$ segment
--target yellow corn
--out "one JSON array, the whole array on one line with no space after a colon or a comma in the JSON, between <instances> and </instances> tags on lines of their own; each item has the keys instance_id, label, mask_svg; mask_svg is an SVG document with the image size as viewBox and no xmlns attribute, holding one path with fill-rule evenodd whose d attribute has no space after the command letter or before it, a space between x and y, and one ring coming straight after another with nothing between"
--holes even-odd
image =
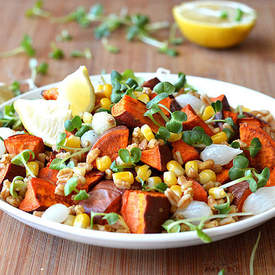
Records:
<instances>
[{"instance_id":1,"label":"yellow corn","mask_svg":"<svg viewBox=\"0 0 275 275\"><path fill-rule=\"evenodd\" d=\"M141 127L141 131L145 138L149 141L150 141L150 140L155 138L153 133L149 125L145 124Z\"/></svg>"},{"instance_id":2,"label":"yellow corn","mask_svg":"<svg viewBox=\"0 0 275 275\"><path fill-rule=\"evenodd\" d=\"M81 141L80 137L79 137L72 135L70 136L66 139L65 146L75 148L80 148L81 146Z\"/></svg>"},{"instance_id":3,"label":"yellow corn","mask_svg":"<svg viewBox=\"0 0 275 275\"><path fill-rule=\"evenodd\" d=\"M103 172L108 169L110 168L112 162L110 157L108 156L104 156L102 157L98 157L96 160L96 166L99 171Z\"/></svg>"},{"instance_id":4,"label":"yellow corn","mask_svg":"<svg viewBox=\"0 0 275 275\"><path fill-rule=\"evenodd\" d=\"M90 224L90 217L85 213L81 213L83 214L79 214L76 216L74 221L73 224L74 227L83 228L87 228Z\"/></svg>"},{"instance_id":5,"label":"yellow corn","mask_svg":"<svg viewBox=\"0 0 275 275\"><path fill-rule=\"evenodd\" d=\"M103 87L104 95L109 98L111 96L112 90L112 85L110 84L104 84Z\"/></svg>"},{"instance_id":6,"label":"yellow corn","mask_svg":"<svg viewBox=\"0 0 275 275\"><path fill-rule=\"evenodd\" d=\"M170 171L167 171L163 173L163 177L164 183L166 183L170 188L172 185L176 185L177 183L177 178L174 172Z\"/></svg>"},{"instance_id":7,"label":"yellow corn","mask_svg":"<svg viewBox=\"0 0 275 275\"><path fill-rule=\"evenodd\" d=\"M202 116L202 119L205 121L211 118L215 113L215 112L212 106L210 105L208 106L204 109Z\"/></svg>"},{"instance_id":8,"label":"yellow corn","mask_svg":"<svg viewBox=\"0 0 275 275\"><path fill-rule=\"evenodd\" d=\"M179 185L174 185L169 188L180 197L181 197L182 193L181 186Z\"/></svg>"},{"instance_id":9,"label":"yellow corn","mask_svg":"<svg viewBox=\"0 0 275 275\"><path fill-rule=\"evenodd\" d=\"M143 93L141 95L137 97L138 100L146 104L150 101L150 99L148 95Z\"/></svg>"},{"instance_id":10,"label":"yellow corn","mask_svg":"<svg viewBox=\"0 0 275 275\"><path fill-rule=\"evenodd\" d=\"M130 184L133 184L134 182L134 178L132 173L128 171L123 171L125 172L119 172L112 174L115 185L117 183L119 184L121 181L126 182Z\"/></svg>"},{"instance_id":11,"label":"yellow corn","mask_svg":"<svg viewBox=\"0 0 275 275\"><path fill-rule=\"evenodd\" d=\"M151 168L147 165L143 165L139 167L136 170L137 174L136 179L138 182L141 182L141 180L143 181L147 181L151 174L151 170L148 168Z\"/></svg>"},{"instance_id":12,"label":"yellow corn","mask_svg":"<svg viewBox=\"0 0 275 275\"><path fill-rule=\"evenodd\" d=\"M110 109L111 104L111 100L109 98L105 97L101 99L100 102L101 107L105 109Z\"/></svg>"},{"instance_id":13,"label":"yellow corn","mask_svg":"<svg viewBox=\"0 0 275 275\"><path fill-rule=\"evenodd\" d=\"M93 117L91 113L85 112L83 114L82 120L83 118L83 122L87 124L91 124L92 122Z\"/></svg>"},{"instance_id":14,"label":"yellow corn","mask_svg":"<svg viewBox=\"0 0 275 275\"><path fill-rule=\"evenodd\" d=\"M68 215L68 216L64 222L62 223L66 225L73 226L76 216L70 215Z\"/></svg>"},{"instance_id":15,"label":"yellow corn","mask_svg":"<svg viewBox=\"0 0 275 275\"><path fill-rule=\"evenodd\" d=\"M170 171L174 172L177 177L182 176L184 174L184 170L182 166L176 161L174 160L172 160L168 162L167 165L167 170Z\"/></svg>"},{"instance_id":16,"label":"yellow corn","mask_svg":"<svg viewBox=\"0 0 275 275\"><path fill-rule=\"evenodd\" d=\"M156 176L152 177L149 177L147 181L148 183L148 187L152 188L161 183L162 181L162 179L160 177Z\"/></svg>"},{"instance_id":17,"label":"yellow corn","mask_svg":"<svg viewBox=\"0 0 275 275\"><path fill-rule=\"evenodd\" d=\"M102 92L104 88L104 85L103 84L99 84L98 86L97 84L96 92Z\"/></svg>"},{"instance_id":18,"label":"yellow corn","mask_svg":"<svg viewBox=\"0 0 275 275\"><path fill-rule=\"evenodd\" d=\"M185 170L188 177L195 178L198 174L198 163L195 161L189 161L187 162L186 162L185 166Z\"/></svg>"},{"instance_id":19,"label":"yellow corn","mask_svg":"<svg viewBox=\"0 0 275 275\"><path fill-rule=\"evenodd\" d=\"M216 181L216 176L215 172L209 169L207 169L200 172L199 176L199 180L201 184L205 184L211 181L214 182Z\"/></svg>"},{"instance_id":20,"label":"yellow corn","mask_svg":"<svg viewBox=\"0 0 275 275\"><path fill-rule=\"evenodd\" d=\"M225 132L222 131L212 136L211 137L212 140L214 144L219 144L223 143L227 141L227 136Z\"/></svg>"},{"instance_id":21,"label":"yellow corn","mask_svg":"<svg viewBox=\"0 0 275 275\"><path fill-rule=\"evenodd\" d=\"M170 137L168 139L169 142L174 142L180 140L182 137L182 133L177 134L175 133L170 132Z\"/></svg>"},{"instance_id":22,"label":"yellow corn","mask_svg":"<svg viewBox=\"0 0 275 275\"><path fill-rule=\"evenodd\" d=\"M37 162L33 161L29 162L27 164L28 167L34 175L35 176L37 176L39 172L39 164ZM30 176L29 172L28 171L27 169L26 171L26 176Z\"/></svg>"},{"instance_id":23,"label":"yellow corn","mask_svg":"<svg viewBox=\"0 0 275 275\"><path fill-rule=\"evenodd\" d=\"M224 188L216 187L212 187L214 188L210 188L209 191L209 195L210 195L215 199L221 199L226 197L226 194L224 190L222 189Z\"/></svg>"}]
</instances>

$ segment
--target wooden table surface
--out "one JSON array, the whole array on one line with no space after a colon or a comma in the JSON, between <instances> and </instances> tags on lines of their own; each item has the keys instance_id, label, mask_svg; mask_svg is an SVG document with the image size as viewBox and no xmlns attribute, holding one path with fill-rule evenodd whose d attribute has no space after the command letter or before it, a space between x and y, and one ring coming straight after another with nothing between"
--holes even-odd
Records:
<instances>
[{"instance_id":1,"label":"wooden table surface","mask_svg":"<svg viewBox=\"0 0 275 275\"><path fill-rule=\"evenodd\" d=\"M72 23L65 26L52 24L42 19L32 20L24 18L24 11L32 5L34 1L26 0L1 1L0 22L0 51L13 48L20 43L23 34L28 33L33 38L39 61L45 60L50 63L49 75L39 79L39 86L60 80L69 73L75 70L80 64L85 64L91 74L99 74L103 69L109 72L113 69L121 71L129 67L135 71L155 71L159 66L169 69L174 73L182 71L188 74L213 78L235 83L275 96L274 80L275 72L275 0L250 0L243 1L257 9L259 18L257 25L247 40L240 46L227 50L210 50L193 45L187 41L179 47L180 57L173 58L157 53L155 49L140 43L132 43L126 42L122 33L115 34L110 42L121 48L121 53L114 55L103 50L101 43L93 38L92 29L80 29L76 24ZM262 236L256 256L255 263L255 274L275 274L275 223L274 219L255 229L235 237L207 245L175 249L148 251L132 251L103 248L80 244L52 236L31 228L19 222L0 211L0 274L217 274L220 269L224 268L227 274L249 274L249 260L252 248L256 240L258 232L262 231ZM153 21L160 20L172 20L171 7L181 1L147 0L124 0L109 1L102 1L108 12L117 11L123 6L127 6L130 12L142 12L150 15ZM73 35L73 41L59 44L68 56L71 50L78 49L90 48L94 56L91 60L67 58L61 61L49 60L48 55L50 48L50 42L54 40L56 35L64 28L68 29ZM16 79L23 79L29 76L28 63L28 58L23 55L0 60L0 82L11 82ZM88 7L96 1L83 0L75 1L71 0L61 1L47 0L45 6L56 15L62 15L69 12L79 4Z\"/></svg>"}]
</instances>

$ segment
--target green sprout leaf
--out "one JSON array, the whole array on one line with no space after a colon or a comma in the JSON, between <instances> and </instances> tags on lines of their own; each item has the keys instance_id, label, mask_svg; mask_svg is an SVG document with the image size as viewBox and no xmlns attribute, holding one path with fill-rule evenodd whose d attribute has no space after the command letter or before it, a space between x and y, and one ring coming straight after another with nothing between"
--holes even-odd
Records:
<instances>
[{"instance_id":1,"label":"green sprout leaf","mask_svg":"<svg viewBox=\"0 0 275 275\"><path fill-rule=\"evenodd\" d=\"M250 259L249 269L250 271L250 275L254 275L254 261L256 253L256 251L258 247L261 236L261 232L259 232L255 245L253 247Z\"/></svg>"},{"instance_id":2,"label":"green sprout leaf","mask_svg":"<svg viewBox=\"0 0 275 275\"><path fill-rule=\"evenodd\" d=\"M228 214L230 211L231 210L230 205L230 199L228 195L226 195L227 200L226 202L222 204L214 205L214 208L218 210L219 214Z\"/></svg>"},{"instance_id":3,"label":"green sprout leaf","mask_svg":"<svg viewBox=\"0 0 275 275\"><path fill-rule=\"evenodd\" d=\"M146 107L149 109L154 105L158 103L164 99L170 96L169 95L169 94L165 92L161 93L156 96L150 101L146 104Z\"/></svg>"},{"instance_id":4,"label":"green sprout leaf","mask_svg":"<svg viewBox=\"0 0 275 275\"><path fill-rule=\"evenodd\" d=\"M178 75L178 79L176 83L174 83L175 90L177 93L180 89L184 88L184 87L186 83L186 78L185 74L184 74L180 72Z\"/></svg>"},{"instance_id":5,"label":"green sprout leaf","mask_svg":"<svg viewBox=\"0 0 275 275\"><path fill-rule=\"evenodd\" d=\"M262 145L259 139L260 138L255 137L257 138L253 138L250 144L249 148L249 152L251 157L255 157L261 149L262 147Z\"/></svg>"},{"instance_id":6,"label":"green sprout leaf","mask_svg":"<svg viewBox=\"0 0 275 275\"><path fill-rule=\"evenodd\" d=\"M108 224L111 225L115 224L119 219L119 215L116 213L106 213L103 218L103 219L107 220Z\"/></svg>"},{"instance_id":7,"label":"green sprout leaf","mask_svg":"<svg viewBox=\"0 0 275 275\"><path fill-rule=\"evenodd\" d=\"M176 89L174 85L169 82L162 82L158 83L154 88L153 91L157 93L157 94L166 93L169 95L172 95L175 91Z\"/></svg>"},{"instance_id":8,"label":"green sprout leaf","mask_svg":"<svg viewBox=\"0 0 275 275\"><path fill-rule=\"evenodd\" d=\"M59 148L60 150L60 147L65 145L66 137L66 133L62 132L64 133L60 133L57 139L56 145L58 150Z\"/></svg>"},{"instance_id":9,"label":"green sprout leaf","mask_svg":"<svg viewBox=\"0 0 275 275\"><path fill-rule=\"evenodd\" d=\"M66 168L66 165L64 161L62 160L64 159L60 159L56 158L52 160L49 167L51 169L58 170L62 170L60 169Z\"/></svg>"},{"instance_id":10,"label":"green sprout leaf","mask_svg":"<svg viewBox=\"0 0 275 275\"><path fill-rule=\"evenodd\" d=\"M183 126L182 127L182 122L176 121L178 120L171 120L166 123L166 127L168 131L174 133L178 133L182 132Z\"/></svg>"},{"instance_id":11,"label":"green sprout leaf","mask_svg":"<svg viewBox=\"0 0 275 275\"><path fill-rule=\"evenodd\" d=\"M218 101L211 103L211 105L213 108L216 114L217 113L218 113L222 111L222 106L223 108L222 103L220 100L216 100Z\"/></svg>"},{"instance_id":12,"label":"green sprout leaf","mask_svg":"<svg viewBox=\"0 0 275 275\"><path fill-rule=\"evenodd\" d=\"M44 1L42 0L37 0L32 8L28 9L25 13L25 16L28 17L39 17L46 18L50 17L51 14L48 12L44 10L43 11L43 7Z\"/></svg>"},{"instance_id":13,"label":"green sprout leaf","mask_svg":"<svg viewBox=\"0 0 275 275\"><path fill-rule=\"evenodd\" d=\"M12 196L12 197L17 198L18 196L17 191L21 190L22 189L26 188L27 184L24 182L24 178L20 176L15 176L17 177L14 177L10 185L9 191Z\"/></svg>"},{"instance_id":14,"label":"green sprout leaf","mask_svg":"<svg viewBox=\"0 0 275 275\"><path fill-rule=\"evenodd\" d=\"M67 182L64 187L64 192L65 196L66 196L70 195L73 191L78 192L77 188L76 188L78 184L78 179L77 177L73 177L71 178L67 181Z\"/></svg>"},{"instance_id":15,"label":"green sprout leaf","mask_svg":"<svg viewBox=\"0 0 275 275\"><path fill-rule=\"evenodd\" d=\"M141 157L141 150L139 148L135 147L131 149L130 152L131 162L134 163L138 163L140 161Z\"/></svg>"},{"instance_id":16,"label":"green sprout leaf","mask_svg":"<svg viewBox=\"0 0 275 275\"><path fill-rule=\"evenodd\" d=\"M9 89L13 92L14 96L17 96L21 94L20 85L21 84L17 81L14 81L9 87Z\"/></svg>"},{"instance_id":17,"label":"green sprout leaf","mask_svg":"<svg viewBox=\"0 0 275 275\"><path fill-rule=\"evenodd\" d=\"M181 123L187 120L187 116L185 112L180 111L176 111L171 114L171 118L176 121L181 122Z\"/></svg>"},{"instance_id":18,"label":"green sprout leaf","mask_svg":"<svg viewBox=\"0 0 275 275\"><path fill-rule=\"evenodd\" d=\"M165 141L167 141L169 138L171 134L170 133L168 129L162 126L160 127L159 128L157 134L156 132L156 137L159 139L161 139Z\"/></svg>"},{"instance_id":19,"label":"green sprout leaf","mask_svg":"<svg viewBox=\"0 0 275 275\"><path fill-rule=\"evenodd\" d=\"M52 43L51 46L52 51L49 53L49 57L53 59L60 60L64 58L64 53L62 49L61 51L61 49L57 47L55 43Z\"/></svg>"},{"instance_id":20,"label":"green sprout leaf","mask_svg":"<svg viewBox=\"0 0 275 275\"><path fill-rule=\"evenodd\" d=\"M118 153L119 156L124 163L130 163L131 161L130 154L128 150L126 149L120 149Z\"/></svg>"},{"instance_id":21,"label":"green sprout leaf","mask_svg":"<svg viewBox=\"0 0 275 275\"><path fill-rule=\"evenodd\" d=\"M116 164L116 161L113 161L110 167L110 170L111 168L112 172L117 173L117 172L121 172L125 169L124 168Z\"/></svg>"},{"instance_id":22,"label":"green sprout leaf","mask_svg":"<svg viewBox=\"0 0 275 275\"><path fill-rule=\"evenodd\" d=\"M85 191L87 190L80 190L79 193L74 196L73 199L74 200L78 201L85 200L89 198L89 194Z\"/></svg>"},{"instance_id":23,"label":"green sprout leaf","mask_svg":"<svg viewBox=\"0 0 275 275\"><path fill-rule=\"evenodd\" d=\"M212 139L207 135L202 127L198 126L197 126L192 129L193 130L188 131L184 131L182 136L182 140L186 143L190 145L196 146L197 145L204 145L208 146L212 144Z\"/></svg>"},{"instance_id":24,"label":"green sprout leaf","mask_svg":"<svg viewBox=\"0 0 275 275\"><path fill-rule=\"evenodd\" d=\"M75 50L70 53L70 56L73 57L77 58L82 57L87 58L85 59L90 59L92 58L92 54L89 48L87 48L83 51Z\"/></svg>"}]
</instances>

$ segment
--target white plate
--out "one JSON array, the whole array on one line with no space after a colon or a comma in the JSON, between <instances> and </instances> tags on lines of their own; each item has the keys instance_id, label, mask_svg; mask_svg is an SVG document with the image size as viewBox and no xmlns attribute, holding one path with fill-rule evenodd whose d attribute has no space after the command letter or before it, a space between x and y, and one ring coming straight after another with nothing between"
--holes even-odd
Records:
<instances>
[{"instance_id":1,"label":"white plate","mask_svg":"<svg viewBox=\"0 0 275 275\"><path fill-rule=\"evenodd\" d=\"M133 249L155 249L181 247L202 244L202 242L197 236L195 232L190 232L167 234L125 234L105 232L90 230L80 229L43 220L39 218L13 207L0 199L0 209L16 219L32 227L47 233L63 238L83 243L107 247ZM227 96L231 106L235 106L242 104L255 110L265 109L270 110L275 116L275 99L247 88L232 84L210 79L188 76L187 79L189 84L193 85L201 93L205 93L211 96L217 96L223 93ZM275 208L274 208L262 214L244 219L235 223L223 226L204 230L215 241L239 234L257 226L270 219L275 217ZM18 97L22 98L39 98L42 90L56 85L56 83L32 91ZM157 75L163 81L165 80L173 82L177 80L177 75L163 75ZM137 75L147 79L155 77L157 73L138 73ZM100 76L91 76L91 81L95 84L100 81ZM0 106L1 110L6 104L10 104L14 99ZM106 80L109 80L109 76L105 75Z\"/></svg>"}]
</instances>

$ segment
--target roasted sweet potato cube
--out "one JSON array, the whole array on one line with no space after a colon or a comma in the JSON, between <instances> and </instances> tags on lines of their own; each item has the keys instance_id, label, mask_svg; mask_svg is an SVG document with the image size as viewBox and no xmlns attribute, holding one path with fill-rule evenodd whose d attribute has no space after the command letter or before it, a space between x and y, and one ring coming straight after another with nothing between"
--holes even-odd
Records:
<instances>
[{"instance_id":1,"label":"roasted sweet potato cube","mask_svg":"<svg viewBox=\"0 0 275 275\"><path fill-rule=\"evenodd\" d=\"M146 164L160 171L162 171L166 170L166 165L172 158L172 154L170 148L166 145L158 145L151 149L143 150L141 156L141 161Z\"/></svg>"},{"instance_id":2,"label":"roasted sweet potato cube","mask_svg":"<svg viewBox=\"0 0 275 275\"><path fill-rule=\"evenodd\" d=\"M57 195L53 192L55 192L55 185L43 179L35 178L31 178L28 182L27 189L24 200L20 204L19 208L24 211L29 212L36 210L44 210L52 205L56 204L57 203L62 203L68 206L72 205L71 204L70 198L65 198L67 197Z\"/></svg>"},{"instance_id":3,"label":"roasted sweet potato cube","mask_svg":"<svg viewBox=\"0 0 275 275\"><path fill-rule=\"evenodd\" d=\"M58 170L50 169L49 167L45 167L45 168L40 169L38 176L38 178L44 179L44 180L48 181L53 184L56 184L57 180L57 175L59 171Z\"/></svg>"},{"instance_id":4,"label":"roasted sweet potato cube","mask_svg":"<svg viewBox=\"0 0 275 275\"><path fill-rule=\"evenodd\" d=\"M7 152L11 154L16 154L16 155L27 149L32 150L35 154L36 156L40 153L44 152L44 144L42 138L41 138L27 134L21 134L19 135L15 135L8 138L4 140L4 142Z\"/></svg>"},{"instance_id":5,"label":"roasted sweet potato cube","mask_svg":"<svg viewBox=\"0 0 275 275\"><path fill-rule=\"evenodd\" d=\"M211 136L214 134L212 130L209 127L196 113L191 106L191 105L187 104L184 108L183 107L181 111L185 112L187 116L187 120L184 122L183 123L183 128L186 130L192 130L194 127L199 126L204 129L205 133Z\"/></svg>"},{"instance_id":6,"label":"roasted sweet potato cube","mask_svg":"<svg viewBox=\"0 0 275 275\"><path fill-rule=\"evenodd\" d=\"M267 167L271 168L275 166L275 142L267 132L266 132L262 129L258 127L250 126L244 123L240 125L240 139L244 142L249 146L253 138L259 138L260 141L262 146L261 149L255 157L251 158L250 162L253 165L251 166L261 170L266 167Z\"/></svg>"},{"instance_id":7,"label":"roasted sweet potato cube","mask_svg":"<svg viewBox=\"0 0 275 275\"><path fill-rule=\"evenodd\" d=\"M104 180L96 185L89 193L89 198L86 200L80 201L80 203L79 204L83 206L86 213L90 214L91 212L92 211L98 213L103 213L114 212L119 213L121 208L121 201L122 193L114 184L112 180Z\"/></svg>"},{"instance_id":8,"label":"roasted sweet potato cube","mask_svg":"<svg viewBox=\"0 0 275 275\"><path fill-rule=\"evenodd\" d=\"M14 177L19 176L25 177L26 174L25 169L24 167L19 166L9 163L0 168L0 191L2 188L2 184L5 179L7 179L10 181L12 181Z\"/></svg>"},{"instance_id":9,"label":"roasted sweet potato cube","mask_svg":"<svg viewBox=\"0 0 275 275\"><path fill-rule=\"evenodd\" d=\"M145 87L150 88L152 91L153 89L160 81L156 76L155 78L153 78L149 80L144 82L142 86Z\"/></svg>"},{"instance_id":10,"label":"roasted sweet potato cube","mask_svg":"<svg viewBox=\"0 0 275 275\"><path fill-rule=\"evenodd\" d=\"M180 155L181 158L183 162L184 163L191 160L199 159L199 154L197 150L193 147L187 144L181 140L177 141L172 143L173 150L172 151L174 156L175 154L176 158L176 160L179 156L176 155Z\"/></svg>"},{"instance_id":11,"label":"roasted sweet potato cube","mask_svg":"<svg viewBox=\"0 0 275 275\"><path fill-rule=\"evenodd\" d=\"M197 201L202 201L207 202L208 195L207 194L207 193L201 184L193 180L192 183L193 195L193 199Z\"/></svg>"},{"instance_id":12,"label":"roasted sweet potato cube","mask_svg":"<svg viewBox=\"0 0 275 275\"><path fill-rule=\"evenodd\" d=\"M59 92L58 94L58 89L56 88L51 88L47 90L43 90L41 93L42 97L46 100L56 100L58 98Z\"/></svg>"},{"instance_id":13,"label":"roasted sweet potato cube","mask_svg":"<svg viewBox=\"0 0 275 275\"><path fill-rule=\"evenodd\" d=\"M236 124L238 120L238 113L235 113L231 111L228 111L224 110L223 113L224 118L230 118L228 117L232 118L233 122Z\"/></svg>"},{"instance_id":14,"label":"roasted sweet potato cube","mask_svg":"<svg viewBox=\"0 0 275 275\"><path fill-rule=\"evenodd\" d=\"M104 173L99 171L90 171L85 175L86 181L84 185L79 185L78 183L78 189L82 190L82 189L87 191L87 192L91 190L104 176Z\"/></svg>"},{"instance_id":15,"label":"roasted sweet potato cube","mask_svg":"<svg viewBox=\"0 0 275 275\"><path fill-rule=\"evenodd\" d=\"M273 167L270 172L270 176L268 181L265 187L268 187L275 186L275 167Z\"/></svg>"},{"instance_id":16,"label":"roasted sweet potato cube","mask_svg":"<svg viewBox=\"0 0 275 275\"><path fill-rule=\"evenodd\" d=\"M104 156L106 155L108 156L113 160L111 161L115 160L118 155L118 151L122 148L126 148L128 144L129 133L129 129L127 127L123 126L118 126L107 131L99 138L93 146L91 150L98 148L101 152L100 156Z\"/></svg>"},{"instance_id":17,"label":"roasted sweet potato cube","mask_svg":"<svg viewBox=\"0 0 275 275\"><path fill-rule=\"evenodd\" d=\"M249 183L246 181L245 181L234 185L228 188L228 191L233 194L234 198L233 203L238 207L238 211L242 211L242 208L244 203L248 196L252 193L249 188Z\"/></svg>"},{"instance_id":18,"label":"roasted sweet potato cube","mask_svg":"<svg viewBox=\"0 0 275 275\"><path fill-rule=\"evenodd\" d=\"M262 128L263 125L262 124L260 120L250 117L246 118L243 118L238 120L239 124L245 123L249 126Z\"/></svg>"},{"instance_id":19,"label":"roasted sweet potato cube","mask_svg":"<svg viewBox=\"0 0 275 275\"><path fill-rule=\"evenodd\" d=\"M225 182L229 181L230 177L229 179L229 170L231 169L223 169L221 172L216 175L216 181L222 184L227 183Z\"/></svg>"},{"instance_id":20,"label":"roasted sweet potato cube","mask_svg":"<svg viewBox=\"0 0 275 275\"><path fill-rule=\"evenodd\" d=\"M219 99L222 102L223 110L229 111L231 110L230 107L229 103L226 96L223 94L222 94L219 96L214 98L210 98L211 101L214 102L218 101Z\"/></svg>"},{"instance_id":21,"label":"roasted sweet potato cube","mask_svg":"<svg viewBox=\"0 0 275 275\"><path fill-rule=\"evenodd\" d=\"M122 200L122 208L121 213L131 232L140 234L145 233L157 233L161 232L161 225L169 218L170 208L170 204L167 198L164 194L155 192L149 192L137 190L128 190L124 192Z\"/></svg>"},{"instance_id":22,"label":"roasted sweet potato cube","mask_svg":"<svg viewBox=\"0 0 275 275\"><path fill-rule=\"evenodd\" d=\"M120 123L125 125L130 128L140 127L145 124L148 124L155 133L158 131L159 127L152 122L152 120L145 116L144 115L144 114L147 110L146 105L143 103L127 95L125 95L120 101L113 106L111 111L116 120ZM159 114L155 114L154 117L157 122L161 125L164 125L164 121Z\"/></svg>"}]
</instances>

